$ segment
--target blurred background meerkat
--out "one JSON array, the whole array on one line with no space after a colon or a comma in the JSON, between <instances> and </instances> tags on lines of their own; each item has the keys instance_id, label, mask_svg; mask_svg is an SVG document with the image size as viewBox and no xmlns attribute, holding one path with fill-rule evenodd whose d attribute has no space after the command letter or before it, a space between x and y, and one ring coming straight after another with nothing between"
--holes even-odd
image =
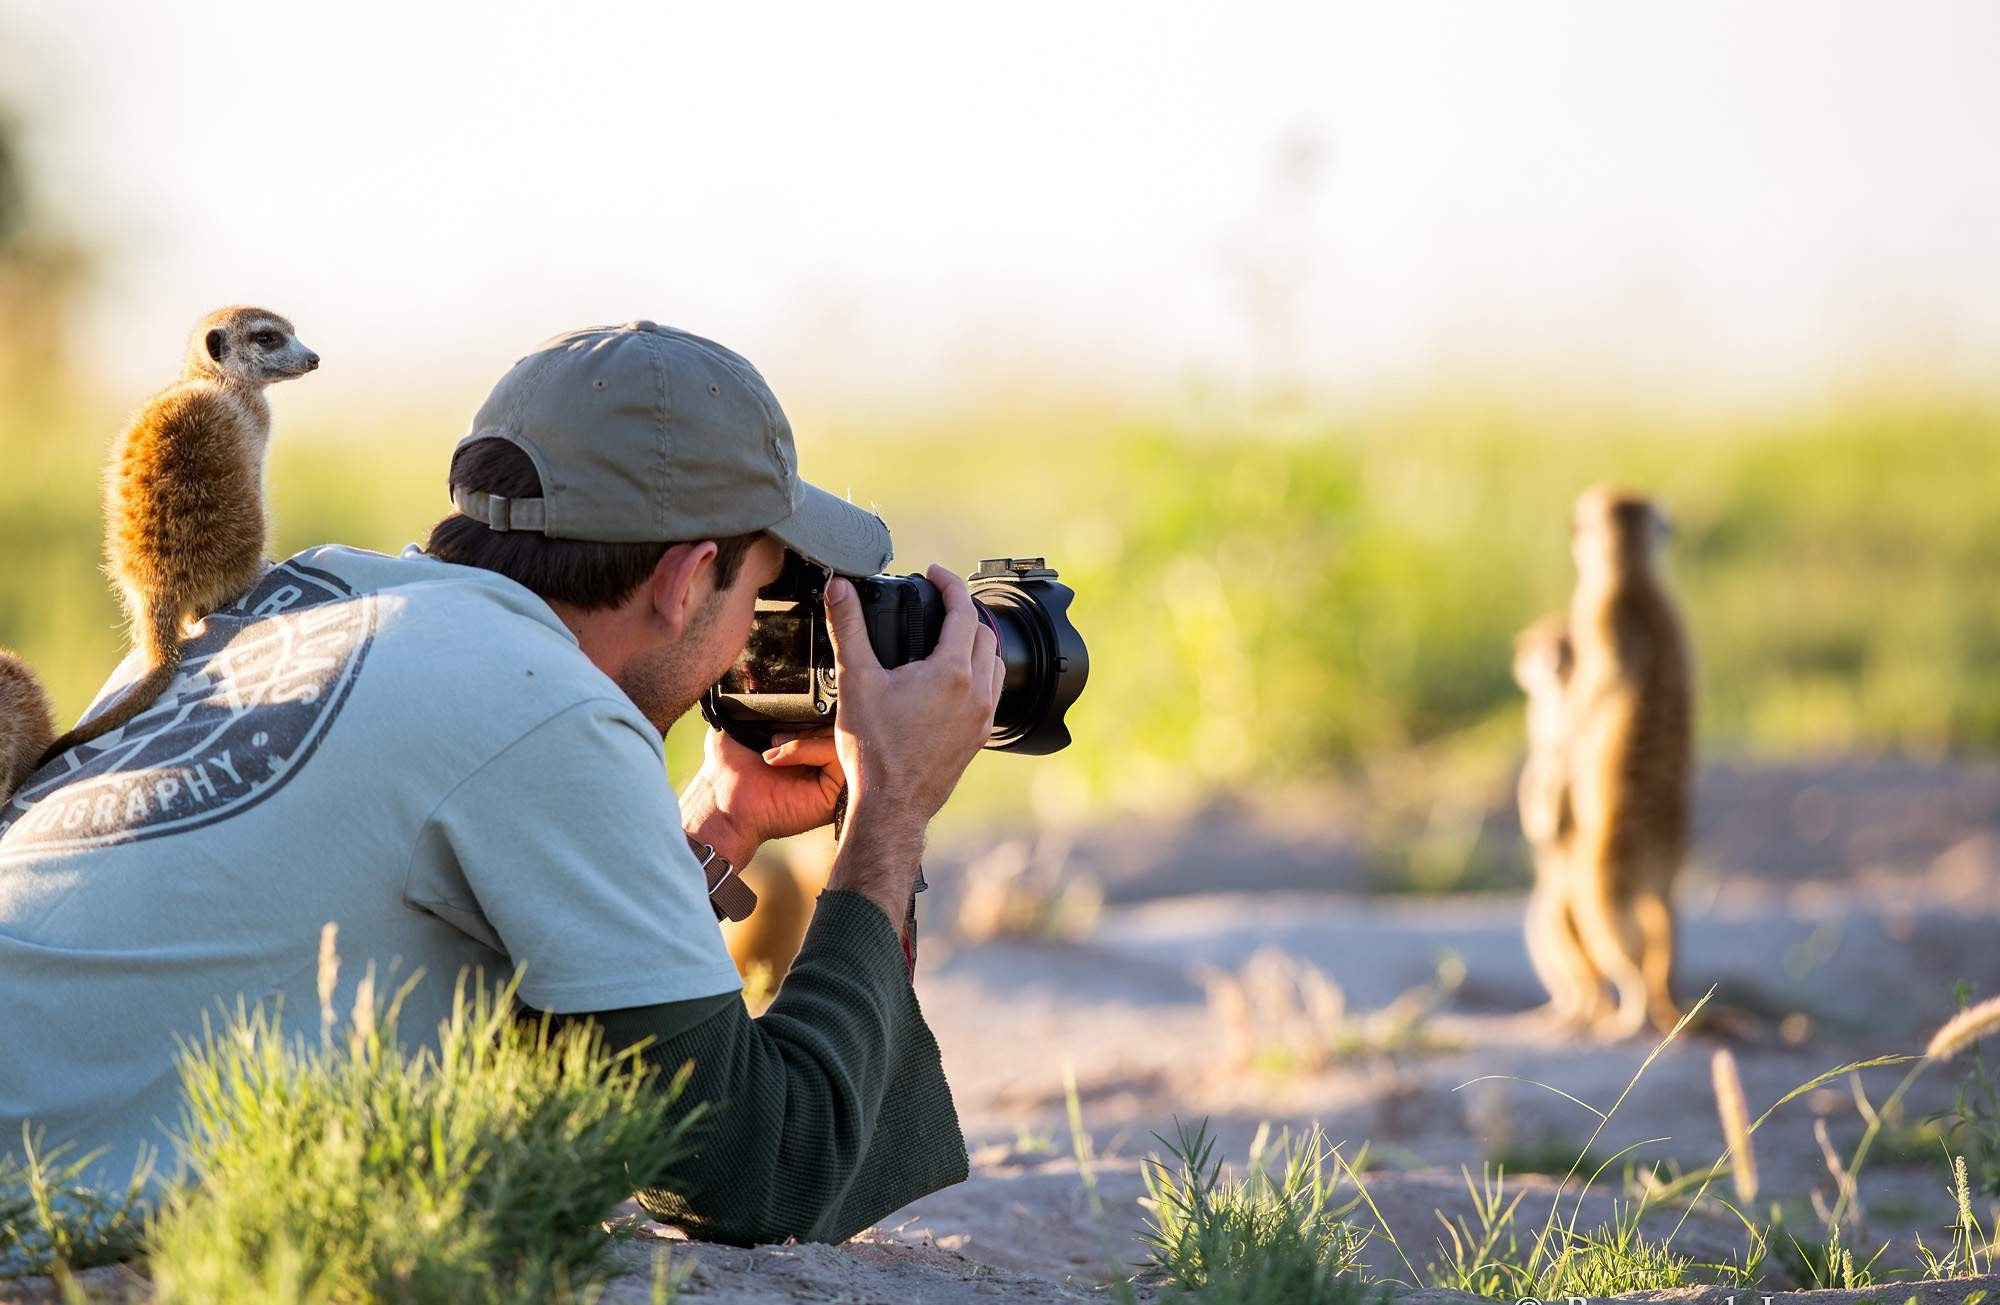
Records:
<instances>
[{"instance_id":1,"label":"blurred background meerkat","mask_svg":"<svg viewBox=\"0 0 2000 1305\"><path fill-rule=\"evenodd\" d=\"M1527 756L1517 788L1520 822L1534 860L1535 878L1526 916L1526 943L1532 966L1551 997L1549 1013L1566 1025L1585 1025L1604 1014L1603 979L1589 959L1575 925L1570 903L1572 887L1567 857L1574 832L1566 757L1567 708L1565 698L1574 662L1566 613L1554 612L1533 623L1515 638L1512 668L1514 678L1527 697Z\"/></svg>"},{"instance_id":2,"label":"blurred background meerkat","mask_svg":"<svg viewBox=\"0 0 2000 1305\"><path fill-rule=\"evenodd\" d=\"M832 849L811 836L802 836L781 847L766 844L743 872L743 877L758 896L757 906L746 920L722 923L724 941L738 970L747 982L761 968L772 987L781 981L802 944L818 896L831 869Z\"/></svg>"},{"instance_id":3,"label":"blurred background meerkat","mask_svg":"<svg viewBox=\"0 0 2000 1305\"><path fill-rule=\"evenodd\" d=\"M1585 952L1615 990L1618 1007L1603 1024L1604 1032L1623 1037L1638 1032L1648 1019L1668 1029L1680 1016L1671 994L1676 941L1671 891L1685 853L1689 829L1692 750L1692 691L1689 654L1680 619L1659 574L1658 558L1669 528L1663 515L1644 497L1596 486L1578 497L1572 521L1572 554L1579 573L1568 620L1574 661L1567 695L1568 788L1574 829L1567 854L1574 886L1570 905Z\"/></svg>"},{"instance_id":4,"label":"blurred background meerkat","mask_svg":"<svg viewBox=\"0 0 2000 1305\"><path fill-rule=\"evenodd\" d=\"M55 733L53 710L48 695L34 673L13 653L0 649L0 806L4 804L34 770Z\"/></svg>"},{"instance_id":5,"label":"blurred background meerkat","mask_svg":"<svg viewBox=\"0 0 2000 1305\"><path fill-rule=\"evenodd\" d=\"M289 321L263 309L238 306L216 310L196 324L180 380L151 397L116 439L106 472L105 519L107 571L116 582L135 642L148 667L105 711L57 739L43 755L43 761L119 728L143 711L169 685L179 664L185 629L243 594L262 571L266 536L264 466L272 419L264 387L315 370L320 357L298 340Z\"/></svg>"}]
</instances>

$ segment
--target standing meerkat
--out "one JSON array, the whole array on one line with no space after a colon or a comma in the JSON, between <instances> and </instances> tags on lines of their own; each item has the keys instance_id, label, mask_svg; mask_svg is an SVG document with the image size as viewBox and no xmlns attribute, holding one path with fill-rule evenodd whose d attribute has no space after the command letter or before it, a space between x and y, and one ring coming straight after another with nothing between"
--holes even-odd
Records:
<instances>
[{"instance_id":1,"label":"standing meerkat","mask_svg":"<svg viewBox=\"0 0 2000 1305\"><path fill-rule=\"evenodd\" d=\"M243 594L261 573L266 533L263 481L271 418L264 387L315 370L320 358L297 339L289 321L264 309L238 306L216 310L196 325L181 380L152 396L115 441L106 474L105 510L107 569L118 586L134 640L149 668L109 708L56 740L42 756L44 761L127 724L170 684L181 657L184 628Z\"/></svg>"},{"instance_id":2,"label":"standing meerkat","mask_svg":"<svg viewBox=\"0 0 2000 1305\"><path fill-rule=\"evenodd\" d=\"M1566 1025L1589 1025L1603 1016L1603 980L1584 949L1571 909L1572 878L1568 861L1575 830L1567 769L1567 691L1574 661L1566 612L1548 614L1515 637L1512 674L1527 697L1527 756L1516 791L1521 825L1533 855L1536 875L1525 922L1526 943L1532 965L1551 998L1549 1013Z\"/></svg>"},{"instance_id":3,"label":"standing meerkat","mask_svg":"<svg viewBox=\"0 0 2000 1305\"><path fill-rule=\"evenodd\" d=\"M55 732L53 710L46 691L27 665L11 652L0 650L0 806L4 806L24 780L36 769Z\"/></svg>"},{"instance_id":4,"label":"standing meerkat","mask_svg":"<svg viewBox=\"0 0 2000 1305\"><path fill-rule=\"evenodd\" d=\"M781 982L800 948L831 862L821 857L817 866L813 852L796 847L785 849L766 846L745 870L745 877L758 894L757 908L747 920L722 924L725 943L740 974L747 979L757 966L765 967L772 987Z\"/></svg>"},{"instance_id":5,"label":"standing meerkat","mask_svg":"<svg viewBox=\"0 0 2000 1305\"><path fill-rule=\"evenodd\" d=\"M1569 635L1575 659L1566 700L1569 791L1574 830L1571 842L1572 910L1586 953L1616 991L1618 1005L1603 1027L1617 1037L1639 1032L1648 1018L1665 1030L1680 1017L1671 995L1676 937L1670 893L1688 842L1692 753L1692 690L1689 653L1678 614L1663 585L1657 562L1668 525L1648 499L1597 486L1578 497L1573 518L1572 553L1579 573L1570 611Z\"/></svg>"}]
</instances>

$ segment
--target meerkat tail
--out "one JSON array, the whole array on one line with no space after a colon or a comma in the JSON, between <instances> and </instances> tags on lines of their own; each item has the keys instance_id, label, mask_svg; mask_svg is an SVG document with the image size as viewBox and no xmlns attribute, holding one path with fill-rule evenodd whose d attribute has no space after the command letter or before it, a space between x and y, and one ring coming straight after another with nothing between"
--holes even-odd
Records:
<instances>
[{"instance_id":1,"label":"meerkat tail","mask_svg":"<svg viewBox=\"0 0 2000 1305\"><path fill-rule=\"evenodd\" d=\"M155 701L173 679L180 660L177 654L171 663L154 667L125 690L111 707L89 721L70 730L57 739L45 750L37 764L44 765L61 754L98 738L130 722Z\"/></svg>"},{"instance_id":2,"label":"meerkat tail","mask_svg":"<svg viewBox=\"0 0 2000 1305\"><path fill-rule=\"evenodd\" d=\"M128 723L153 703L172 681L182 658L178 614L164 609L158 609L148 613L139 631L141 645L149 656L152 665L143 676L126 688L111 706L97 716L65 733L45 750L38 764L46 764L62 753L94 740Z\"/></svg>"}]
</instances>

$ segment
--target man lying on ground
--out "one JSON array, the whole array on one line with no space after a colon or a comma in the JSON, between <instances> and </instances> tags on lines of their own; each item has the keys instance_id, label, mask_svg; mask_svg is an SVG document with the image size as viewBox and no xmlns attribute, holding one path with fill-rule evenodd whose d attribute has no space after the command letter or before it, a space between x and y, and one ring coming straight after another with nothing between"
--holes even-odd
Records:
<instances>
[{"instance_id":1,"label":"man lying on ground","mask_svg":"<svg viewBox=\"0 0 2000 1305\"><path fill-rule=\"evenodd\" d=\"M841 698L837 728L755 753L716 732L678 800L663 776L662 735L738 657L761 589L777 577L788 549L846 577L881 571L891 543L880 519L797 479L792 432L773 394L747 361L710 341L645 321L557 337L502 378L452 455L453 513L398 558L327 545L278 563L241 602L210 617L170 687L142 717L37 772L0 816L0 1154L20 1143L23 1124L103 1154L95 1170L115 1183L180 1117L174 1052L223 1004L281 1002L285 1030L318 1039L317 948L323 924L334 921L349 984L373 963L383 989L420 970L400 1027L435 1029L462 970L519 976L518 998L535 1011L599 1021L617 1047L652 1038L648 1057L671 1070L693 1061L687 1099L713 1103L697 1156L643 1202L698 1237L734 1242L841 1239L966 1173L966 1153L934 1040L917 1006L905 931L927 825L989 733L1003 665L959 578L932 567L949 612L934 654L893 671L878 665L846 581L827 587ZM848 809L836 861L801 951L765 1015L750 1019L715 917L761 842L828 824L843 787ZM98 700L99 709L138 668L125 666Z\"/></svg>"}]
</instances>

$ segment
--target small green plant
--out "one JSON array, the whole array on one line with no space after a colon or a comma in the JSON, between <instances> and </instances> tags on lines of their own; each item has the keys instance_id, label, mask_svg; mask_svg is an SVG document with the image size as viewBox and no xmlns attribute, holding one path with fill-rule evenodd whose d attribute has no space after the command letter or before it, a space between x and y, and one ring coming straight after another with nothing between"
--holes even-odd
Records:
<instances>
[{"instance_id":1,"label":"small green plant","mask_svg":"<svg viewBox=\"0 0 2000 1305\"><path fill-rule=\"evenodd\" d=\"M1954 1200L1955 1212L1948 1251L1941 1256L1930 1250L1919 1233L1916 1239L1919 1259L1928 1278L1970 1277L1994 1272L1996 1261L1995 1250L1988 1232L1980 1224L1972 1208L1972 1194L1966 1158L1955 1155L1951 1166L1953 1181L1949 1190Z\"/></svg>"},{"instance_id":2,"label":"small green plant","mask_svg":"<svg viewBox=\"0 0 2000 1305\"><path fill-rule=\"evenodd\" d=\"M1441 1259L1427 1264L1425 1278L1431 1286L1494 1297L1515 1295L1525 1279L1515 1215L1525 1191L1517 1191L1511 1200L1505 1198L1504 1171L1490 1165L1483 1172L1481 1182L1475 1183L1468 1170L1461 1170L1474 1208L1471 1219L1446 1220L1441 1212L1436 1212L1446 1234L1439 1241Z\"/></svg>"},{"instance_id":3,"label":"small green plant","mask_svg":"<svg viewBox=\"0 0 2000 1305\"><path fill-rule=\"evenodd\" d=\"M1966 1160L1973 1189L1982 1194L2000 1197L2000 1075L1986 1065L1981 1048L1975 1039L1970 1048L1968 1073L1957 1089L1952 1107L1929 1117L1928 1122L1941 1127L1948 1148ZM1968 986L1961 983L1957 993L1958 1004L1964 1010L1970 997Z\"/></svg>"},{"instance_id":4,"label":"small green plant","mask_svg":"<svg viewBox=\"0 0 2000 1305\"><path fill-rule=\"evenodd\" d=\"M150 1158L142 1156L125 1191L106 1193L82 1181L100 1154L96 1152L71 1158L73 1147L66 1143L44 1151L41 1138L24 1126L22 1133L22 1162L0 1153L0 1279L28 1276L66 1276L69 1271L128 1260L138 1253L143 1231L144 1193L152 1171Z\"/></svg>"},{"instance_id":5,"label":"small green plant","mask_svg":"<svg viewBox=\"0 0 2000 1305\"><path fill-rule=\"evenodd\" d=\"M1555 1299L1571 1296L1598 1297L1632 1291L1665 1289L1687 1284L1694 1262L1672 1250L1665 1241L1649 1238L1639 1229L1645 1203L1614 1204L1610 1221L1582 1232L1554 1221L1530 1233L1524 1243L1516 1216L1526 1190L1507 1196L1504 1171L1489 1164L1477 1182L1464 1170L1473 1216L1450 1221L1438 1214L1446 1234L1439 1240L1440 1258L1425 1267L1428 1285L1493 1297Z\"/></svg>"},{"instance_id":6,"label":"small green plant","mask_svg":"<svg viewBox=\"0 0 2000 1305\"><path fill-rule=\"evenodd\" d=\"M663 1085L634 1049L611 1054L594 1026L517 1022L510 988L495 993L476 980L461 981L435 1049L401 1051L395 1034L400 997L379 1011L367 980L345 1037L329 1025L318 1049L284 1037L275 1012L238 1008L223 1030L184 1051L182 1147L196 1182L169 1194L150 1239L150 1266L159 1302L514 1301L582 1299L614 1271L605 1219L633 1189L660 1182L683 1154L701 1108L674 1109L686 1072ZM678 1280L655 1276L655 1289L671 1298Z\"/></svg>"},{"instance_id":7,"label":"small green plant","mask_svg":"<svg viewBox=\"0 0 2000 1305\"><path fill-rule=\"evenodd\" d=\"M1805 1244L1790 1236L1774 1241L1774 1252L1780 1264L1802 1290L1847 1290L1871 1288L1881 1284L1874 1267L1888 1248L1886 1244L1878 1247L1864 1260L1858 1259L1840 1224L1829 1226L1822 1240Z\"/></svg>"},{"instance_id":8,"label":"small green plant","mask_svg":"<svg viewBox=\"0 0 2000 1305\"><path fill-rule=\"evenodd\" d=\"M1665 1240L1645 1236L1639 1227L1644 1204L1614 1204L1611 1220L1584 1233L1560 1232L1561 1244L1534 1289L1538 1298L1602 1297L1636 1291L1660 1290L1687 1285L1694 1265L1691 1258L1674 1251Z\"/></svg>"},{"instance_id":9,"label":"small green plant","mask_svg":"<svg viewBox=\"0 0 2000 1305\"><path fill-rule=\"evenodd\" d=\"M1267 1128L1259 1130L1242 1177L1225 1178L1205 1121L1191 1130L1182 1124L1173 1142L1157 1136L1168 1155L1149 1157L1144 1169L1146 1233L1152 1271L1162 1280L1209 1303L1354 1302L1378 1295L1363 1284L1358 1256L1369 1235L1345 1220L1356 1201L1335 1205L1338 1180L1329 1170L1339 1153L1316 1127L1295 1142L1284 1132L1273 1141Z\"/></svg>"}]
</instances>

